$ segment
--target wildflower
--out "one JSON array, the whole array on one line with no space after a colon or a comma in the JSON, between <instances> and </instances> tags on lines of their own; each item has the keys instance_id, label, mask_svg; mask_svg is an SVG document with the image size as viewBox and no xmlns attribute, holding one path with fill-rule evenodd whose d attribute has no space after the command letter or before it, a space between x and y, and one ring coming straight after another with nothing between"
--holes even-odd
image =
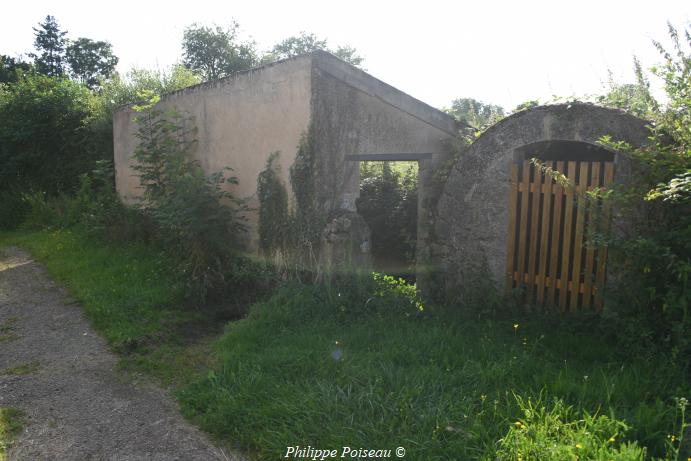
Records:
<instances>
[{"instance_id":1,"label":"wildflower","mask_svg":"<svg viewBox=\"0 0 691 461\"><path fill-rule=\"evenodd\" d=\"M513 324L513 327L515 333L519 327L519 324L517 323L515 324Z\"/></svg>"},{"instance_id":2,"label":"wildflower","mask_svg":"<svg viewBox=\"0 0 691 461\"><path fill-rule=\"evenodd\" d=\"M610 443L614 443L615 441L615 436L613 436L609 438L608 442Z\"/></svg>"},{"instance_id":3,"label":"wildflower","mask_svg":"<svg viewBox=\"0 0 691 461\"><path fill-rule=\"evenodd\" d=\"M584 447L580 444L578 443L575 445L576 449L581 449Z\"/></svg>"}]
</instances>

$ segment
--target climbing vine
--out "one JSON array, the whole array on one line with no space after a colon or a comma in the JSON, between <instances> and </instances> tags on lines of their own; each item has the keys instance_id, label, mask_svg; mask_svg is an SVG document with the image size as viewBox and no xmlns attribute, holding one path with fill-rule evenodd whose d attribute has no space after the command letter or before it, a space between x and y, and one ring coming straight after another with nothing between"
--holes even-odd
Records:
<instances>
[{"instance_id":1,"label":"climbing vine","mask_svg":"<svg viewBox=\"0 0 691 461\"><path fill-rule=\"evenodd\" d=\"M276 152L269 157L265 169L258 175L258 192L260 205L259 214L259 225L260 247L267 254L274 254L278 251L285 258L305 269L314 270L318 261L319 242L326 220L318 199L318 168L313 135L311 129L302 135L297 150L295 160L289 171L291 188L294 200L292 208L289 205L288 194L285 187L280 180L279 168L275 163L280 154Z\"/></svg>"},{"instance_id":2,"label":"climbing vine","mask_svg":"<svg viewBox=\"0 0 691 461\"><path fill-rule=\"evenodd\" d=\"M315 261L318 254L318 244L321 232L325 224L326 220L318 203L317 190L317 178L319 173L313 132L311 127L301 138L294 162L290 169L290 181L295 200L295 205L292 218L292 237L300 256L309 258L310 262Z\"/></svg>"},{"instance_id":3,"label":"climbing vine","mask_svg":"<svg viewBox=\"0 0 691 461\"><path fill-rule=\"evenodd\" d=\"M280 166L276 161L281 153L277 151L270 155L267 161L266 167L258 176L258 195L260 204L259 213L259 228L260 248L267 254L277 250L283 250L288 242L290 217L288 210L288 195L286 189L280 180Z\"/></svg>"}]
</instances>

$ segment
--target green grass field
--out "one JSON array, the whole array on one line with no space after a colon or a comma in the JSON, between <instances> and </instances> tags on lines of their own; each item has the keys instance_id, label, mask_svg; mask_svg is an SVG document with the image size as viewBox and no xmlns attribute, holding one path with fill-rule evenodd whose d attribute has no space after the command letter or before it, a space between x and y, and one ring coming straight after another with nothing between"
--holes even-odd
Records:
<instances>
[{"instance_id":1,"label":"green grass field","mask_svg":"<svg viewBox=\"0 0 691 461\"><path fill-rule=\"evenodd\" d=\"M647 457L672 457L681 417L675 398L691 396L689 377L664 353L623 349L592 316L529 316L510 313L489 317L449 308L426 309L420 314L410 297L412 289L387 282L326 286L285 285L267 301L253 306L245 319L229 323L221 336L198 335L200 328L209 333L212 314L183 306L182 290L163 253L145 246L105 244L75 230L0 234L0 245L15 244L26 248L82 303L93 324L122 356L123 367L148 373L173 386L186 416L219 439L261 459L279 459L289 446L407 449L407 459L424 460L474 459L530 459L529 450L560 448L551 459L572 459L641 459L641 451L625 444L633 442L647 449Z\"/></svg>"}]
</instances>

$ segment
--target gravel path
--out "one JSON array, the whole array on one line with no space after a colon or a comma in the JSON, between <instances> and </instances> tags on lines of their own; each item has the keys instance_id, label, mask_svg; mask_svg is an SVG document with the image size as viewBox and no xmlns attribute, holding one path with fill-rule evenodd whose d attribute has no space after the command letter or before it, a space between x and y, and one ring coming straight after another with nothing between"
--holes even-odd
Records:
<instances>
[{"instance_id":1,"label":"gravel path","mask_svg":"<svg viewBox=\"0 0 691 461\"><path fill-rule=\"evenodd\" d=\"M218 449L197 429L184 420L173 401L165 392L148 382L135 381L114 370L118 358L108 349L104 340L93 331L79 306L71 303L66 290L52 282L41 267L24 252L16 248L0 249L0 406L17 408L25 412L25 429L9 453L9 460L167 460L235 460L239 459Z\"/></svg>"}]
</instances>

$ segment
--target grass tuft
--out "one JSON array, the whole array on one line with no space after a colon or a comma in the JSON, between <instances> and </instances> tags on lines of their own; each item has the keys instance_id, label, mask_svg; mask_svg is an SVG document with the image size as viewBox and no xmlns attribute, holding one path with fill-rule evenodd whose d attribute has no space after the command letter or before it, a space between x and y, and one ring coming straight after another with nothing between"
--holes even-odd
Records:
<instances>
[{"instance_id":1,"label":"grass tuft","mask_svg":"<svg viewBox=\"0 0 691 461\"><path fill-rule=\"evenodd\" d=\"M0 374L8 375L21 376L35 373L41 368L41 364L37 361L31 361L33 362L24 363L11 367L9 367L1 371Z\"/></svg>"},{"instance_id":2,"label":"grass tuft","mask_svg":"<svg viewBox=\"0 0 691 461\"><path fill-rule=\"evenodd\" d=\"M22 419L24 415L23 412L14 408L6 408L0 407L0 461L6 461L7 452L11 447L14 440L21 432L23 428Z\"/></svg>"}]
</instances>

